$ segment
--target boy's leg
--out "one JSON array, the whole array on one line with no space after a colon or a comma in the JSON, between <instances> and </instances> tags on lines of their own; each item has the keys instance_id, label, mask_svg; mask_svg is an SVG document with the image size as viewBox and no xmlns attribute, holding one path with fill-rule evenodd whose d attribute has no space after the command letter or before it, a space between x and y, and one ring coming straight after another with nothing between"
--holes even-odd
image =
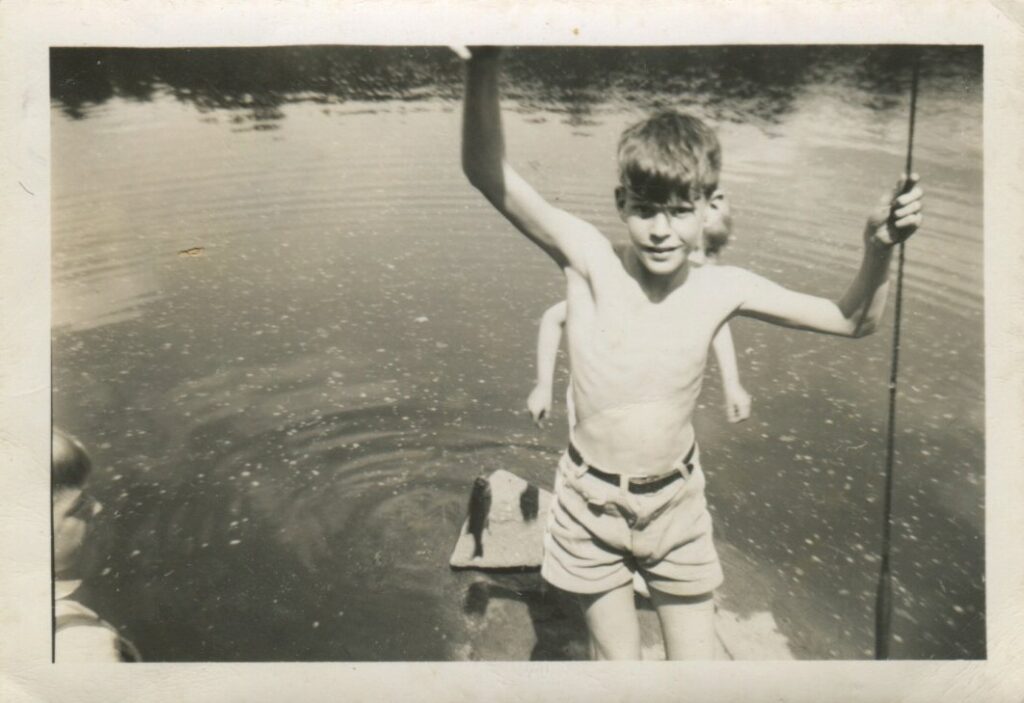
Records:
<instances>
[{"instance_id":1,"label":"boy's leg","mask_svg":"<svg viewBox=\"0 0 1024 703\"><path fill-rule=\"evenodd\" d=\"M714 622L714 602L712 593L695 596L683 596L670 594L651 588L651 599L658 613L666 648L666 658L670 660L709 660L715 658L716 646Z\"/></svg>"},{"instance_id":2,"label":"boy's leg","mask_svg":"<svg viewBox=\"0 0 1024 703\"><path fill-rule=\"evenodd\" d=\"M584 610L584 616L590 637L591 657L596 660L637 660L641 659L639 624L635 607L633 585L631 581L610 591L598 594L579 596Z\"/></svg>"}]
</instances>

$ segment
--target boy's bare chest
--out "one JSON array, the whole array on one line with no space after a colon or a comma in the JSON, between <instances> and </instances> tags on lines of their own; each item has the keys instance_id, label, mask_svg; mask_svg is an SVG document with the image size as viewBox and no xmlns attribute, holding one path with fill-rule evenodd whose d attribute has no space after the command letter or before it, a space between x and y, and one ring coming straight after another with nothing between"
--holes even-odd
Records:
<instances>
[{"instance_id":1,"label":"boy's bare chest","mask_svg":"<svg viewBox=\"0 0 1024 703\"><path fill-rule=\"evenodd\" d=\"M658 303L635 299L623 299L604 301L594 305L592 339L611 352L635 352L641 355L670 354L682 361L691 354L704 352L709 342L712 330L711 320L690 297L681 295Z\"/></svg>"},{"instance_id":2,"label":"boy's bare chest","mask_svg":"<svg viewBox=\"0 0 1024 703\"><path fill-rule=\"evenodd\" d=\"M569 332L570 342L587 348L575 350L587 356L607 356L639 366L636 370L640 372L647 363L663 368L703 364L711 338L720 321L713 305L701 295L703 286L696 282L682 286L660 301L651 301L630 278L615 282L594 295L581 295L574 301L570 292Z\"/></svg>"}]
</instances>

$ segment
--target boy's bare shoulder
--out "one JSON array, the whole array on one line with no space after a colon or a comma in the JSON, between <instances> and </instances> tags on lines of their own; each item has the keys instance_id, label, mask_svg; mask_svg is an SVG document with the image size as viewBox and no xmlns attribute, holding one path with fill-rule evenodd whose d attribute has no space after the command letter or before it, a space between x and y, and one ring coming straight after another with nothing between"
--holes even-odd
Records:
<instances>
[{"instance_id":1,"label":"boy's bare shoulder","mask_svg":"<svg viewBox=\"0 0 1024 703\"><path fill-rule=\"evenodd\" d=\"M609 264L614 265L621 264L623 252L622 247L627 245L614 244L594 225L587 223L588 227L591 231L591 235L584 240L583 250L585 254L588 270L600 270L606 268Z\"/></svg>"},{"instance_id":2,"label":"boy's bare shoulder","mask_svg":"<svg viewBox=\"0 0 1024 703\"><path fill-rule=\"evenodd\" d=\"M741 300L757 294L758 290L765 284L767 280L745 268L731 265L713 265L700 268L701 279L716 291L715 295L725 295Z\"/></svg>"}]
</instances>

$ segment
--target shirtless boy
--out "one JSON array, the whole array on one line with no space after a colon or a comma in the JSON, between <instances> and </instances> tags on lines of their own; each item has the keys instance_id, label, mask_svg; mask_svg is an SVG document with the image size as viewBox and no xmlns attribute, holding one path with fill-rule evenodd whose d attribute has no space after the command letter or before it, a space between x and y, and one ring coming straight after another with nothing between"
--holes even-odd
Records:
<instances>
[{"instance_id":1,"label":"shirtless boy","mask_svg":"<svg viewBox=\"0 0 1024 703\"><path fill-rule=\"evenodd\" d=\"M527 407L536 425L540 428L551 412L554 374L558 351L567 314L567 306L564 300L547 309L542 316L539 327L536 357L537 381L527 398ZM726 415L730 423L742 422L750 417L751 397L740 383L734 344L729 324L725 323L719 329L712 342L722 381ZM710 265L717 264L720 253L731 239L731 208L723 192L717 190L709 200L708 218L703 231L703 247L688 257L691 263ZM566 396L568 423L571 432L576 423L570 379Z\"/></svg>"},{"instance_id":2,"label":"shirtless boy","mask_svg":"<svg viewBox=\"0 0 1024 703\"><path fill-rule=\"evenodd\" d=\"M723 580L713 543L692 419L712 336L733 315L742 315L793 328L856 338L872 332L882 316L887 295L892 241L905 240L920 226L922 193L912 175L908 193L887 195L869 216L863 233L864 253L860 269L839 301L790 291L758 275L731 266L691 266L687 255L700 246L710 196L716 189L721 155L715 134L698 119L666 111L625 130L618 149L620 185L615 189L615 202L629 235L630 246L618 254L595 227L545 201L505 160L498 91L499 55L496 49L475 49L467 62L462 158L467 179L518 229L555 260L566 276L567 336L577 422L572 441L560 461L546 532L542 575L549 583L580 596L594 656L604 659L639 659L639 627L633 599L632 570L641 569L649 585L670 659L710 659L715 653L712 592Z\"/></svg>"}]
</instances>

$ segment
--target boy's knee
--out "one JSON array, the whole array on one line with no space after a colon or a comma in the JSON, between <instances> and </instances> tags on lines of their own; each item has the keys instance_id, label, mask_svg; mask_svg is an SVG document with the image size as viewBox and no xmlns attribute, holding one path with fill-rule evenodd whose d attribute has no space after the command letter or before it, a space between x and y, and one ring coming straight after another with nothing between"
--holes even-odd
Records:
<instances>
[{"instance_id":1,"label":"boy's knee","mask_svg":"<svg viewBox=\"0 0 1024 703\"><path fill-rule=\"evenodd\" d=\"M597 639L591 633L590 642L590 655L593 661L635 661L641 659L641 651L638 639L634 641L627 641L621 638L609 638Z\"/></svg>"}]
</instances>

